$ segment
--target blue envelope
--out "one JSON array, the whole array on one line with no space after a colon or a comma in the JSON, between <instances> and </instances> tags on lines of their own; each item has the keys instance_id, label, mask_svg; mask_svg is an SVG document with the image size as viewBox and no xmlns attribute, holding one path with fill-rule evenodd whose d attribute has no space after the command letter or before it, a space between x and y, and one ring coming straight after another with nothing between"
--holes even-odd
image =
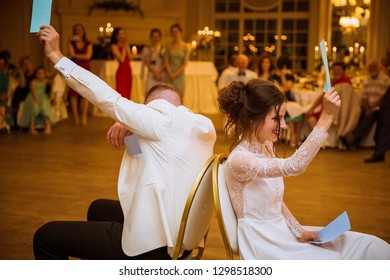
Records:
<instances>
[{"instance_id":1,"label":"blue envelope","mask_svg":"<svg viewBox=\"0 0 390 280\"><path fill-rule=\"evenodd\" d=\"M313 241L309 243L315 244L319 244L326 243L340 236L347 231L351 229L351 227L348 215L346 211L343 212L343 213L325 227L320 231L316 235L322 239L322 241Z\"/></svg>"}]
</instances>

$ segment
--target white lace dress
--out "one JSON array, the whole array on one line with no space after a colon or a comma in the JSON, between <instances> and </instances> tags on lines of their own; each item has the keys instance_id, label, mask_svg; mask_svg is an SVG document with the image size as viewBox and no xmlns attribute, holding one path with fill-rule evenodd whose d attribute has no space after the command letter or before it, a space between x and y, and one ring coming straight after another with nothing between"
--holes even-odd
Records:
<instances>
[{"instance_id":1,"label":"white lace dress","mask_svg":"<svg viewBox=\"0 0 390 280\"><path fill-rule=\"evenodd\" d=\"M284 186L283 177L298 175L304 172L327 137L327 133L322 129L315 128L308 138L298 150L290 157L286 159L275 158L271 141L264 144L253 144L245 141L241 143L232 151L227 160L226 179L230 197L236 214L238 218L238 241L241 259L390 259L390 246L384 241L374 236L350 231L331 242L318 246L299 242L297 238L301 236L304 229L293 216L286 206L283 201Z\"/></svg>"}]
</instances>

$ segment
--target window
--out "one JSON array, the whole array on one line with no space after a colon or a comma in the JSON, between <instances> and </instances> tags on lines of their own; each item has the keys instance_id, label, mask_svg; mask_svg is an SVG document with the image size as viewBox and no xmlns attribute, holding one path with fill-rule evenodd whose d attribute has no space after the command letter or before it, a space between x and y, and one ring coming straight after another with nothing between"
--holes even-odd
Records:
<instances>
[{"instance_id":1,"label":"window","mask_svg":"<svg viewBox=\"0 0 390 280\"><path fill-rule=\"evenodd\" d=\"M293 72L306 71L307 67L308 36L309 30L309 6L310 0L284 0L266 1L232 0L215 0L215 23L216 29L220 31L222 36L216 43L215 50L215 63L218 70L227 63L228 54L232 52L242 52L250 55L254 59L253 68L255 68L256 62L260 55L268 51L272 56L276 58L282 55L289 55L293 62Z\"/></svg>"}]
</instances>

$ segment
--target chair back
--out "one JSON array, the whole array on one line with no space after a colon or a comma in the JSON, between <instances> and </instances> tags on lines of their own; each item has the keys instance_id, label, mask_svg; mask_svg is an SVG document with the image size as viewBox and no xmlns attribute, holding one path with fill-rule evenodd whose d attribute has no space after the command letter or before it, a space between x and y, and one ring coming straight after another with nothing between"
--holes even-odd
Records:
<instances>
[{"instance_id":1,"label":"chair back","mask_svg":"<svg viewBox=\"0 0 390 280\"><path fill-rule=\"evenodd\" d=\"M216 155L212 155L205 163L201 169L194 183L187 200L183 213L176 244L172 259L177 259L183 250L192 250L196 248L199 249L197 258L200 259L203 253L203 249L214 210L212 180L212 168Z\"/></svg>"},{"instance_id":2,"label":"chair back","mask_svg":"<svg viewBox=\"0 0 390 280\"><path fill-rule=\"evenodd\" d=\"M237 218L231 203L225 179L225 161L227 157L223 154L219 154L216 158L213 167L213 188L214 202L216 214L218 222L225 248L227 259L234 259L234 255L238 255L239 253L237 230L238 225Z\"/></svg>"}]
</instances>

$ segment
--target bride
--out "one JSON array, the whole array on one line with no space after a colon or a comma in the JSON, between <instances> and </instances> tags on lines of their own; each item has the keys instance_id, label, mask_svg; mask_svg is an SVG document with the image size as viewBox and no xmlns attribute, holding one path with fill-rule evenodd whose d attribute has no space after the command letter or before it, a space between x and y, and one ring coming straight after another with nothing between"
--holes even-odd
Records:
<instances>
[{"instance_id":1,"label":"bride","mask_svg":"<svg viewBox=\"0 0 390 280\"><path fill-rule=\"evenodd\" d=\"M273 143L279 140L281 130L287 127L284 119L286 112L286 98L272 82L257 79L250 81L246 85L241 82L234 82L220 92L218 100L221 112L227 115L228 119L225 129L235 131L235 138L232 150L226 162L226 181L231 201L238 220L238 242L241 259L390 259L390 246L384 241L374 236L355 232L348 232L330 242L319 245L310 244L311 241L321 241L316 232L307 230L301 226L291 213L283 201L284 186L283 177L302 174L313 159L328 136L327 132L339 110L341 101L337 92L332 88L327 91L323 98L323 112L314 129L299 149L290 157L286 159L276 158Z\"/></svg>"}]
</instances>

